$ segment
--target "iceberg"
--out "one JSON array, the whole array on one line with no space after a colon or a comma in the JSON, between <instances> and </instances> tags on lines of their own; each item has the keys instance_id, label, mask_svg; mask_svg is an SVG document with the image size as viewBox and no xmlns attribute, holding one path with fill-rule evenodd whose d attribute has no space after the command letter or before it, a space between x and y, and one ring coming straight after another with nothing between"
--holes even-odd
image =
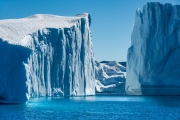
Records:
<instances>
[{"instance_id":1,"label":"iceberg","mask_svg":"<svg viewBox=\"0 0 180 120\"><path fill-rule=\"evenodd\" d=\"M101 62L95 61L95 77L96 89L96 93L105 93L112 94L110 93L122 94L126 94L125 89L126 73L126 68L122 65L119 63L115 61L103 61Z\"/></svg>"},{"instance_id":2,"label":"iceberg","mask_svg":"<svg viewBox=\"0 0 180 120\"><path fill-rule=\"evenodd\" d=\"M139 8L136 12L135 22L131 37L131 45L128 50L127 59L127 67L126 86L126 90L128 94L135 95L180 95L180 76L179 71L180 73L180 39L180 5L174 5L167 3L168 4L163 4L156 2L150 2L144 5L142 12Z\"/></svg>"},{"instance_id":3,"label":"iceberg","mask_svg":"<svg viewBox=\"0 0 180 120\"><path fill-rule=\"evenodd\" d=\"M0 20L0 88L0 102L7 103L25 103L30 97L53 96L51 97L60 96L76 96L95 95L95 82L94 84L95 77L94 58L93 47L90 28L91 20L91 16L87 13L79 14L73 17L66 17L54 15L46 14L37 14L29 17L18 19L14 19Z\"/></svg>"}]
</instances>

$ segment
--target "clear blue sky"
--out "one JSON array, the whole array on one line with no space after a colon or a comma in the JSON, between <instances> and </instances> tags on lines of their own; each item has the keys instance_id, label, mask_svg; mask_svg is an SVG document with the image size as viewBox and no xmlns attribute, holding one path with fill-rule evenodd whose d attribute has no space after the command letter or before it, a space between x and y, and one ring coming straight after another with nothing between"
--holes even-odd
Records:
<instances>
[{"instance_id":1,"label":"clear blue sky","mask_svg":"<svg viewBox=\"0 0 180 120\"><path fill-rule=\"evenodd\" d=\"M94 49L95 59L99 61L106 60L126 61L127 50L130 45L131 38L131 34L133 27L135 16L135 10L138 8L142 9L143 5L151 1L153 2L156 1L163 3L180 4L180 0L0 0L0 19L19 18L29 16L35 14L52 14L64 16L73 16L79 13L87 12L91 14L92 18L91 30L92 34L93 43Z\"/></svg>"}]
</instances>

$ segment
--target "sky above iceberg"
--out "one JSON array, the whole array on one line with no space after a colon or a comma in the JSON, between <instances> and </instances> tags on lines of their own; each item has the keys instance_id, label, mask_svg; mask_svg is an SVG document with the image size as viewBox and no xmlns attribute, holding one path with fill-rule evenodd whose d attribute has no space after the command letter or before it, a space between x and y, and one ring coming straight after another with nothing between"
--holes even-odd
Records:
<instances>
[{"instance_id":1,"label":"sky above iceberg","mask_svg":"<svg viewBox=\"0 0 180 120\"><path fill-rule=\"evenodd\" d=\"M87 12L91 14L92 20L91 29L94 49L95 59L99 61L106 60L126 61L126 56L128 48L131 43L131 34L135 18L135 12L137 8L142 9L143 5L150 1L155 2L165 3L180 4L180 0L0 0L0 19L7 19L20 18L30 16L34 14L52 14L64 16L73 16L80 13Z\"/></svg>"}]
</instances>

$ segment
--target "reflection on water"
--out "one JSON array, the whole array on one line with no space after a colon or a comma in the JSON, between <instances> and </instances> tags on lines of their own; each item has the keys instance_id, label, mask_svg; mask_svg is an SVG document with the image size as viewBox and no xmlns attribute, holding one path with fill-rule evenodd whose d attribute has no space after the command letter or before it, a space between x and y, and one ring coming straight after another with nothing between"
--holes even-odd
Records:
<instances>
[{"instance_id":1,"label":"reflection on water","mask_svg":"<svg viewBox=\"0 0 180 120\"><path fill-rule=\"evenodd\" d=\"M120 96L91 96L87 97L77 97L55 98L33 98L29 100L26 104L20 105L8 105L0 104L0 119L143 119L141 120L148 119L180 119L180 114L179 116L180 108L180 100L179 102L180 97L176 96Z\"/></svg>"}]
</instances>

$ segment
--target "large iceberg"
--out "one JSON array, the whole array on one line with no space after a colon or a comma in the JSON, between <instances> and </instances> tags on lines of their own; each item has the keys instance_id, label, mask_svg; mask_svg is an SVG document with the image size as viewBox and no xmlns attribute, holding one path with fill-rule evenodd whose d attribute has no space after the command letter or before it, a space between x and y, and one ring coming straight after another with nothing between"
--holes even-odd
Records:
<instances>
[{"instance_id":1,"label":"large iceberg","mask_svg":"<svg viewBox=\"0 0 180 120\"><path fill-rule=\"evenodd\" d=\"M45 14L39 14L24 18L20 19L14 19L0 20L0 102L13 103L22 103L27 101L29 97L52 96L74 96L95 95L95 86L94 82L95 78L94 72L94 57L93 48L90 29L91 19L90 15L86 13L71 17L65 17L53 15Z\"/></svg>"},{"instance_id":2,"label":"large iceberg","mask_svg":"<svg viewBox=\"0 0 180 120\"><path fill-rule=\"evenodd\" d=\"M165 4L161 4L157 2L151 2L144 5L142 12L139 8L136 12L135 22L131 38L131 46L128 50L127 61L127 69L126 90L128 94L139 95L180 95L180 5Z\"/></svg>"},{"instance_id":3,"label":"large iceberg","mask_svg":"<svg viewBox=\"0 0 180 120\"><path fill-rule=\"evenodd\" d=\"M126 94L125 89L126 74L126 70L125 66L123 66L119 63L115 61L103 61L101 62L95 61L95 75L96 91L98 93L119 94L124 95L122 94Z\"/></svg>"}]
</instances>

